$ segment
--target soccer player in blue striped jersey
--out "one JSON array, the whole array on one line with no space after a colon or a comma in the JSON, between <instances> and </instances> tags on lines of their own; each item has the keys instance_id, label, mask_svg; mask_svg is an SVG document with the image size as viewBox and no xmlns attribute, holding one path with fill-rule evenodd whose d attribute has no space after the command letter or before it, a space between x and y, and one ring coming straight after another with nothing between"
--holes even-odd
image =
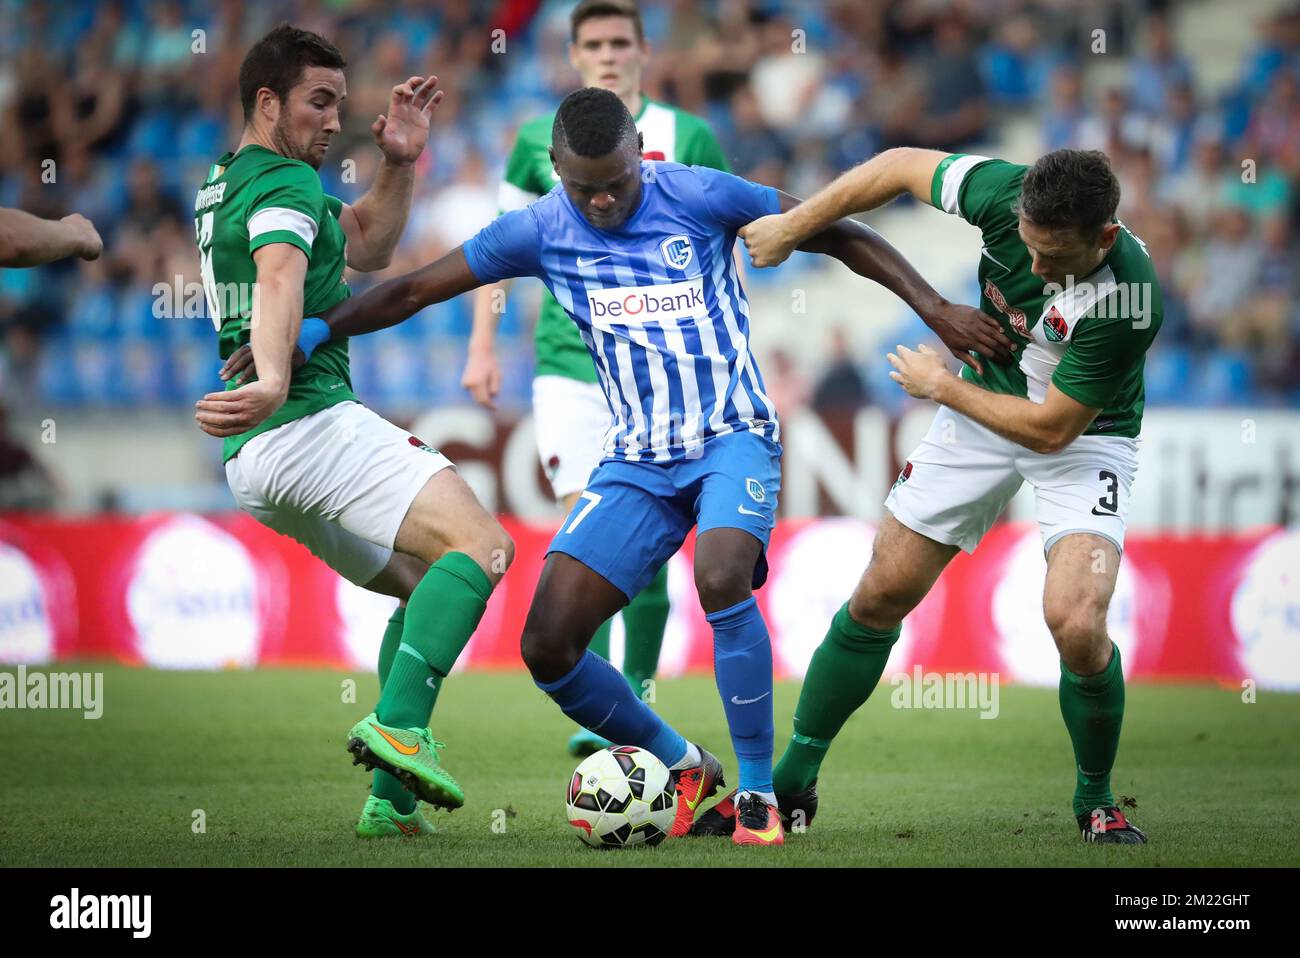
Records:
<instances>
[{"instance_id":1,"label":"soccer player in blue striped jersey","mask_svg":"<svg viewBox=\"0 0 1300 958\"><path fill-rule=\"evenodd\" d=\"M553 122L552 159L562 182L535 203L500 217L465 244L430 265L347 300L325 317L335 338L392 326L432 303L511 276L539 276L576 324L595 362L613 416L601 463L551 544L522 635L522 655L535 681L576 723L617 743L645 747L675 771L679 812L671 834L686 835L703 801L724 783L719 760L684 738L636 696L612 665L586 649L596 629L635 595L696 527L695 580L703 610L714 631L716 677L739 766L735 844L780 845L783 835L772 787L772 657L769 636L752 592L766 579L765 550L774 521L781 479L778 417L750 348L750 310L731 256L738 229L756 218L798 205L793 197L716 170L643 160L640 139L626 106L607 89L587 88L567 96ZM1007 341L984 313L944 301L889 244L867 227L844 220L805 242L801 249L826 253L901 296L961 359L978 366L971 349L1005 361Z\"/></svg>"}]
</instances>

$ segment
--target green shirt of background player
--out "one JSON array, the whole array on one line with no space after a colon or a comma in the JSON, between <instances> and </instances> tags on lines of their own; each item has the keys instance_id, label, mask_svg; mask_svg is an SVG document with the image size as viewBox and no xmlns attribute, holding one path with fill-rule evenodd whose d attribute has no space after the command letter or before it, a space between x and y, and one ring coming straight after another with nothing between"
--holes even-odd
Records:
<instances>
[{"instance_id":1,"label":"green shirt of background player","mask_svg":"<svg viewBox=\"0 0 1300 958\"><path fill-rule=\"evenodd\" d=\"M630 0L585 0L572 11L569 59L584 86L610 89L624 102L642 134L645 157L730 171L721 148L704 120L642 95L641 79L651 54L636 5ZM533 403L540 458L558 500L570 511L602 453L603 435L612 418L600 389L594 364L576 326L548 291L544 291L535 330L536 364ZM553 112L522 125L501 182L499 203L502 213L522 208L550 191L560 181L549 156ZM637 693L644 693L655 672L669 609L665 568L623 611L627 634L623 673ZM505 300L505 283L481 287L474 300L474 319L462 384L480 404L492 409L502 381L494 349L495 335ZM570 751L579 756L605 746L605 740L582 730L570 740ZM592 640L592 650L608 659L610 623L606 623Z\"/></svg>"},{"instance_id":2,"label":"green shirt of background player","mask_svg":"<svg viewBox=\"0 0 1300 958\"><path fill-rule=\"evenodd\" d=\"M913 396L940 404L935 425L908 461L890 493L868 570L835 618L808 671L794 722L795 735L773 778L784 811L799 806L809 818L816 806L815 780L832 737L875 686L904 618L922 599L959 548L971 551L1025 480L1032 486L1047 565L1042 609L1061 660L1060 706L1074 748L1076 779L1073 809L1085 841L1138 844L1146 839L1117 806L1109 784L1124 712L1124 683L1119 651L1107 634L1107 614L1118 571L1143 404L1143 359L1163 319L1159 283L1144 244L1115 218L1121 190L1105 155L1094 151L1058 150L1028 167L986 157L902 148L887 151L854 168L789 213L762 218L740 229L756 266L779 264L801 240L842 216L882 206L903 192L979 227L981 307L1019 347L1019 363L951 373L935 350L896 348L891 376Z\"/></svg>"}]
</instances>

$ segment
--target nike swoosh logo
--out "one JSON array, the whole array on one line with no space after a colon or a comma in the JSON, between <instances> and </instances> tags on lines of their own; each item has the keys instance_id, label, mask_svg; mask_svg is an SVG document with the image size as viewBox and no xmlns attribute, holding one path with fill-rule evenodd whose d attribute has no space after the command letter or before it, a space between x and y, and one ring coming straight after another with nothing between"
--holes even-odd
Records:
<instances>
[{"instance_id":1,"label":"nike swoosh logo","mask_svg":"<svg viewBox=\"0 0 1300 958\"><path fill-rule=\"evenodd\" d=\"M1098 511L1098 507L1094 506L1091 511L1091 515L1102 517L1117 517L1117 513L1112 511Z\"/></svg>"},{"instance_id":2,"label":"nike swoosh logo","mask_svg":"<svg viewBox=\"0 0 1300 958\"><path fill-rule=\"evenodd\" d=\"M772 842L777 838L781 831L781 827L779 823L764 831L750 830L759 838L766 842Z\"/></svg>"},{"instance_id":3,"label":"nike swoosh logo","mask_svg":"<svg viewBox=\"0 0 1300 958\"><path fill-rule=\"evenodd\" d=\"M426 685L432 689L437 690L438 686L435 682L434 677L430 676L430 677L426 679Z\"/></svg>"},{"instance_id":4,"label":"nike swoosh logo","mask_svg":"<svg viewBox=\"0 0 1300 958\"><path fill-rule=\"evenodd\" d=\"M396 750L401 754L409 756L415 755L419 750L419 745L409 746L405 745L390 735L374 723L370 723L373 728Z\"/></svg>"},{"instance_id":5,"label":"nike swoosh logo","mask_svg":"<svg viewBox=\"0 0 1300 958\"><path fill-rule=\"evenodd\" d=\"M763 513L747 509L743 506L738 506L738 512L742 514L756 516L756 517L765 518Z\"/></svg>"},{"instance_id":6,"label":"nike swoosh logo","mask_svg":"<svg viewBox=\"0 0 1300 958\"><path fill-rule=\"evenodd\" d=\"M732 704L743 705L755 703L761 700L772 693L769 691L755 698L749 699L741 699L734 694L731 698Z\"/></svg>"},{"instance_id":7,"label":"nike swoosh logo","mask_svg":"<svg viewBox=\"0 0 1300 958\"><path fill-rule=\"evenodd\" d=\"M596 732L606 724L616 709L618 703L616 702L601 722L589 728L592 733Z\"/></svg>"},{"instance_id":8,"label":"nike swoosh logo","mask_svg":"<svg viewBox=\"0 0 1300 958\"><path fill-rule=\"evenodd\" d=\"M983 248L981 252L983 256L987 258L1005 271L1010 271L1009 268L994 258L989 252L987 248Z\"/></svg>"},{"instance_id":9,"label":"nike swoosh logo","mask_svg":"<svg viewBox=\"0 0 1300 958\"><path fill-rule=\"evenodd\" d=\"M580 268L584 268L593 265L611 257L607 255L588 260L584 260L581 256L577 258L577 266Z\"/></svg>"}]
</instances>

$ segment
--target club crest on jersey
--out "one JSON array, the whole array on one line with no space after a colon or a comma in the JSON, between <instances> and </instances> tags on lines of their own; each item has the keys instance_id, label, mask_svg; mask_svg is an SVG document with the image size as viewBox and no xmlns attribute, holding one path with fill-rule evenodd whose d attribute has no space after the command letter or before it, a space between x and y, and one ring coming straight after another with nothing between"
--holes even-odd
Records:
<instances>
[{"instance_id":1,"label":"club crest on jersey","mask_svg":"<svg viewBox=\"0 0 1300 958\"><path fill-rule=\"evenodd\" d=\"M755 479L746 477L746 491L753 501L760 503L765 502L765 489L761 482Z\"/></svg>"},{"instance_id":2,"label":"club crest on jersey","mask_svg":"<svg viewBox=\"0 0 1300 958\"><path fill-rule=\"evenodd\" d=\"M1068 334L1068 324L1057 308L1053 306L1043 318L1044 335L1049 341L1057 343L1062 342Z\"/></svg>"},{"instance_id":3,"label":"club crest on jersey","mask_svg":"<svg viewBox=\"0 0 1300 958\"><path fill-rule=\"evenodd\" d=\"M689 238L685 235L680 234L667 238L661 245L661 253L666 264L676 270L685 270L692 260L693 256L693 249Z\"/></svg>"}]
</instances>

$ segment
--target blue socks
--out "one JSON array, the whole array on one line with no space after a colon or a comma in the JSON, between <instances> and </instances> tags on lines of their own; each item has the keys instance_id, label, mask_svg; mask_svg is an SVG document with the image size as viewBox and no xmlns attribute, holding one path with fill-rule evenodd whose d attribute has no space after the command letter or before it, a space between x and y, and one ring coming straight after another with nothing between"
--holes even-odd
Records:
<instances>
[{"instance_id":1,"label":"blue socks","mask_svg":"<svg viewBox=\"0 0 1300 958\"><path fill-rule=\"evenodd\" d=\"M536 683L574 722L618 744L633 745L647 749L670 768L687 753L687 742L634 693L621 673L603 658L588 650L572 670L553 683ZM769 726L768 747L770 780L771 718L769 702L768 717ZM769 649L768 688L771 682L770 655Z\"/></svg>"},{"instance_id":2,"label":"blue socks","mask_svg":"<svg viewBox=\"0 0 1300 958\"><path fill-rule=\"evenodd\" d=\"M773 685L773 661L769 634L754 596L749 596L745 601L706 616L714 631L715 678L722 701L739 767L738 792L771 793L774 728L772 695Z\"/></svg>"}]
</instances>

